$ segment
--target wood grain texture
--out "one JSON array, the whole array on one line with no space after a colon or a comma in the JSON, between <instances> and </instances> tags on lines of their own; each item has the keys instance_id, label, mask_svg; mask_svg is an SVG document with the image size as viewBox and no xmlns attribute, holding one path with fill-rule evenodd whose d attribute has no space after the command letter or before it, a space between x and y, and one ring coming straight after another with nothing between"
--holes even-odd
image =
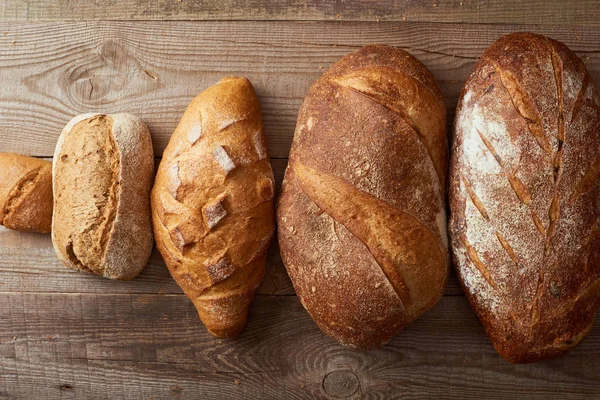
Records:
<instances>
[{"instance_id":1,"label":"wood grain texture","mask_svg":"<svg viewBox=\"0 0 600 400\"><path fill-rule=\"evenodd\" d=\"M156 251L141 276L130 282L116 282L67 270L56 259L48 235L19 233L0 228L0 398L14 399L163 399L230 398L259 399L444 397L449 398L591 398L600 393L598 353L600 346L600 326L596 326L580 347L565 357L534 365L510 365L498 357L466 301L453 273L441 303L384 347L367 353L349 351L323 335L297 300L275 244L271 247L266 276L252 307L246 332L234 342L214 340L204 329L193 306L172 279ZM279 188L300 105L308 88L328 66L347 53L369 43L386 43L408 49L434 73L444 92L450 127L459 92L480 53L501 35L514 31L533 30L563 41L582 57L596 82L600 84L600 37L597 1L565 2L536 0L531 2L463 1L463 12L458 1L392 1L383 5L364 0L353 2L283 2L280 6L263 0L186 2L152 0L42 2L9 0L0 4L0 29L0 151L12 151L39 156L51 156L60 131L73 115L91 111L136 113L149 125L158 157L192 97L227 74L249 76L260 96L275 176ZM17 22L40 19L379 19L383 22L152 22ZM411 22L430 21L495 23L500 22L558 24L545 26Z\"/></svg>"},{"instance_id":2,"label":"wood grain texture","mask_svg":"<svg viewBox=\"0 0 600 400\"><path fill-rule=\"evenodd\" d=\"M342 20L449 22L486 23L522 23L541 24L600 25L600 2L596 0L580 0L576 1L544 0L521 1L517 0L424 0L397 0L383 1L361 0L347 1L325 0L302 0L282 1L260 0L131 0L109 1L81 0L62 1L44 0L9 0L0 5L0 20L96 20L100 19L121 20Z\"/></svg>"},{"instance_id":3,"label":"wood grain texture","mask_svg":"<svg viewBox=\"0 0 600 400\"><path fill-rule=\"evenodd\" d=\"M0 354L0 397L19 398L167 399L174 398L240 399L371 398L481 398L498 399L515 398L552 399L592 396L600 390L596 349L600 348L600 327L596 327L585 341L567 357L532 365L511 365L501 360L487 340L480 324L463 297L445 297L438 306L418 320L381 349L368 352L357 352L344 348L325 336L311 320L295 297L258 296L254 301L246 330L238 340L218 340L209 335L199 321L193 305L183 295L3 293L0 299Z\"/></svg>"},{"instance_id":4,"label":"wood grain texture","mask_svg":"<svg viewBox=\"0 0 600 400\"><path fill-rule=\"evenodd\" d=\"M600 82L600 30L588 27L500 25L410 23L328 22L113 22L3 23L0 35L0 76L4 78L0 87L0 151L10 151L39 156L52 156L56 140L64 125L75 115L86 112L129 112L140 116L148 126L153 137L156 155L160 155L187 105L194 96L226 75L245 75L252 81L260 98L270 155L275 158L286 158L291 144L298 110L307 90L326 68L342 56L368 43L385 43L406 49L426 65L440 83L445 99L450 127L459 93L477 58L485 48L500 36L514 31L533 30L564 42L582 57L596 82Z\"/></svg>"}]
</instances>

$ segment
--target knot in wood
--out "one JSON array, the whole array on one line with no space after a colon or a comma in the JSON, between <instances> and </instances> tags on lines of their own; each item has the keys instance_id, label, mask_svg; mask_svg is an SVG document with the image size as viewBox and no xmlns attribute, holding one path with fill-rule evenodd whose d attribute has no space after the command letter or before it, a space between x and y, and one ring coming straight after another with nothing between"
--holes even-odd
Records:
<instances>
[{"instance_id":1,"label":"knot in wood","mask_svg":"<svg viewBox=\"0 0 600 400\"><path fill-rule=\"evenodd\" d=\"M346 398L356 393L360 385L358 377L352 371L337 370L326 374L322 383L323 389L327 395L336 398Z\"/></svg>"}]
</instances>

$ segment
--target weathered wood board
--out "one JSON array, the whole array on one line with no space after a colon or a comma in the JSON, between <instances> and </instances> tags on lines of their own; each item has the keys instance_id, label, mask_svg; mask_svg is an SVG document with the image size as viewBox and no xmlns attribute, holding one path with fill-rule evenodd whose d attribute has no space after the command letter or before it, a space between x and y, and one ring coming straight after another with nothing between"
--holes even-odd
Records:
<instances>
[{"instance_id":1,"label":"weathered wood board","mask_svg":"<svg viewBox=\"0 0 600 400\"><path fill-rule=\"evenodd\" d=\"M0 20L209 20L288 20L389 21L483 23L499 23L554 24L600 26L600 9L596 0L559 1L537 0L391 0L385 1L361 0L348 1L332 0L299 0L283 1L261 0L152 0L148 1L132 0L109 1L83 0L58 1L50 0L6 0L0 7Z\"/></svg>"},{"instance_id":2,"label":"weathered wood board","mask_svg":"<svg viewBox=\"0 0 600 400\"><path fill-rule=\"evenodd\" d=\"M379 350L362 353L343 348L320 331L297 300L275 243L270 250L266 277L254 302L246 331L234 341L212 339L201 324L192 305L171 278L156 250L143 274L132 282L115 282L65 269L54 256L49 235L12 232L0 227L0 399L154 399L461 398L518 398L551 399L600 397L600 326L596 326L585 341L567 356L531 365L512 365L501 359L495 352L452 273L442 301L436 307ZM424 62L437 78L446 99L449 133L459 92L480 53L497 38L512 31L533 30L564 42L582 57L596 82L600 83L600 2L592 1L432 1L395 0L384 4L367 1L286 2L276 5L264 0L224 1L141 1L101 2L82 0L65 2L9 0L0 5L0 150L51 158L59 132L73 115L90 111L138 113L151 129L157 161L191 97L226 75L244 75L252 79L260 98L278 188L286 165L298 109L308 88L328 66L345 54L369 43L387 43L405 48Z\"/></svg>"},{"instance_id":3,"label":"weathered wood board","mask_svg":"<svg viewBox=\"0 0 600 400\"><path fill-rule=\"evenodd\" d=\"M420 59L433 73L441 86L447 104L449 129L461 88L482 51L500 36L514 31L531 30L547 34L569 46L583 58L595 81L600 82L600 29L585 27L533 27L510 25L473 25L427 23L317 22L120 22L93 22L3 23L0 32L0 73L3 78L0 88L1 150L23 152L38 156L52 156L56 140L62 128L76 114L93 111L111 112L126 111L139 115L147 124L153 136L156 154L160 155L190 100L199 92L227 75L245 75L253 82L260 97L271 158L286 158L289 152L298 110L309 87L326 68L342 56L366 44L385 43L405 48Z\"/></svg>"}]
</instances>

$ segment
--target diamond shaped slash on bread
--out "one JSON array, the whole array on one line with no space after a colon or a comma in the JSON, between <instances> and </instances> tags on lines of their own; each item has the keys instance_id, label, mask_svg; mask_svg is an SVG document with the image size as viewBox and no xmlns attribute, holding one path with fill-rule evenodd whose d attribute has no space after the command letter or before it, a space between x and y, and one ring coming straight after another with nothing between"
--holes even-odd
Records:
<instances>
[{"instance_id":1,"label":"diamond shaped slash on bread","mask_svg":"<svg viewBox=\"0 0 600 400\"><path fill-rule=\"evenodd\" d=\"M213 229L227 214L227 212L224 206L225 195L223 194L209 201L202 209L202 214L206 225L209 230Z\"/></svg>"}]
</instances>

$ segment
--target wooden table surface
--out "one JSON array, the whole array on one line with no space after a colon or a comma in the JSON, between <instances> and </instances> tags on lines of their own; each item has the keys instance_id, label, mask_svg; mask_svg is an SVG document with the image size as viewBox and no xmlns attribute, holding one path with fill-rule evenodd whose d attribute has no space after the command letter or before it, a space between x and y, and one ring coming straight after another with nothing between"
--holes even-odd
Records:
<instances>
[{"instance_id":1,"label":"wooden table surface","mask_svg":"<svg viewBox=\"0 0 600 400\"><path fill-rule=\"evenodd\" d=\"M0 398L39 399L170 399L451 398L600 398L600 322L579 347L564 357L531 365L511 365L496 354L452 273L445 294L437 306L379 350L358 353L340 346L321 332L297 300L275 244L271 247L265 279L252 305L247 328L237 340L216 340L207 333L192 305L171 278L156 250L142 275L131 282L117 282L66 270L54 256L49 235L21 233L0 228ZM125 111L140 115L152 133L157 161L191 98L226 75L245 75L253 82L260 97L273 167L280 185L294 131L297 111L308 88L328 66L344 55L369 43L385 43L409 50L435 74L445 96L449 129L460 90L482 50L502 35L515 31L535 31L564 42L583 59L596 83L600 85L600 1L533 0L485 1L408 0L376 1L167 0L71 1L6 0L0 4L0 150L51 158L60 129L76 114L93 111L110 112Z\"/></svg>"}]
</instances>

